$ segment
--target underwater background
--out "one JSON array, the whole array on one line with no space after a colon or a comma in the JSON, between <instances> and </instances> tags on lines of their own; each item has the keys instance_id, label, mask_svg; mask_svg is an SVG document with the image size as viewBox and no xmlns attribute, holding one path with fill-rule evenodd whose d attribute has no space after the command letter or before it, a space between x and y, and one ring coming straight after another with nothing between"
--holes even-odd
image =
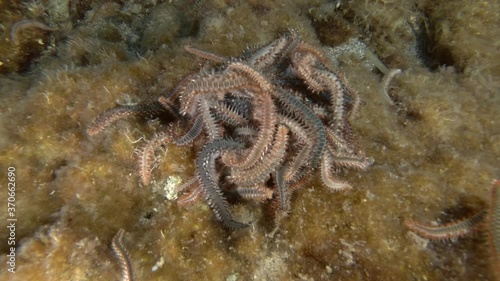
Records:
<instances>
[{"instance_id":1,"label":"underwater background","mask_svg":"<svg viewBox=\"0 0 500 281\"><path fill-rule=\"evenodd\" d=\"M73 1L67 0L1 1L0 6L0 172L0 222L0 280L121 280L121 270L109 244L119 229L124 229L123 243L129 251L135 280L497 280L499 253L489 243L492 234L486 227L469 236L452 240L430 241L414 234L403 224L407 218L439 226L496 206L490 203L491 182L500 176L500 1L391 1L375 0L355 1L173 0ZM358 117L351 122L361 148L376 161L367 170L339 172L338 177L351 183L353 190L337 193L326 190L317 179L293 195L291 214L275 229L261 204L235 201L230 208L237 218L253 222L248 229L233 231L222 228L204 201L180 208L170 194L171 187L193 176L196 153L191 147L169 146L157 153L158 161L151 185L141 186L133 150L160 129L156 121L133 117L121 120L97 136L89 137L85 130L99 114L117 105L151 101L170 92L185 76L198 70L203 61L183 50L187 44L227 56L238 56L249 46L267 44L291 28L295 28L306 42L321 47L363 100ZM9 258L8 169L15 166L16 274L7 271ZM389 69L403 70L388 85L383 78Z\"/></svg>"}]
</instances>

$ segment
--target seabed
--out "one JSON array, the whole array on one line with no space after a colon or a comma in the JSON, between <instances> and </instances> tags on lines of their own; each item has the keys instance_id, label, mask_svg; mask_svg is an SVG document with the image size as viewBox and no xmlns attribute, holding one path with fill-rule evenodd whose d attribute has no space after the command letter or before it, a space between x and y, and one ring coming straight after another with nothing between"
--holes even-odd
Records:
<instances>
[{"instance_id":1,"label":"seabed","mask_svg":"<svg viewBox=\"0 0 500 281\"><path fill-rule=\"evenodd\" d=\"M89 1L44 0L22 2L0 1L0 172L0 222L0 280L121 280L121 270L109 244L119 229L124 229L123 243L129 252L135 280L495 280L495 253L488 244L488 233L481 230L470 236L449 241L428 241L409 231L403 222L408 219L437 224L451 222L489 207L491 182L500 177L500 1L239 1L235 0L195 1ZM236 218L253 223L247 229L235 231L224 230L204 201L185 207L178 207L168 186L192 177L196 152L190 147L169 146L157 153L158 160L151 185L141 186L136 168L134 150L158 131L159 123L139 118L121 120L97 136L89 137L85 130L99 114L114 106L154 100L172 90L184 76L198 70L202 61L182 49L187 44L228 56L237 56L250 45L265 45L290 28L297 29L305 41L323 49L363 100L358 117L351 122L361 148L376 161L368 170L341 172L338 177L349 182L354 189L340 193L329 192L316 180L292 197L292 212L275 231L262 205L239 201L230 206ZM15 167L15 273L9 272L8 197L8 167ZM402 69L385 89L380 61L388 69ZM13 29L22 20L32 20L58 30L29 26Z\"/></svg>"}]
</instances>

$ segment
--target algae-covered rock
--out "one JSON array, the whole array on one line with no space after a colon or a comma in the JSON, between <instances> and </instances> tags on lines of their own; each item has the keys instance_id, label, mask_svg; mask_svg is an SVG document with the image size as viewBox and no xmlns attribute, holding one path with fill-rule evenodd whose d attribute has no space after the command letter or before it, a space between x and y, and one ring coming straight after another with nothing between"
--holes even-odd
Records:
<instances>
[{"instance_id":1,"label":"algae-covered rock","mask_svg":"<svg viewBox=\"0 0 500 281\"><path fill-rule=\"evenodd\" d=\"M119 280L122 272L109 244L119 229L125 230L122 242L129 252L135 280L496 280L488 265L491 259L483 234L451 241L433 242L417 237L403 225L408 217L441 225L484 209L489 201L491 181L500 176L500 126L498 119L500 104L500 6L496 1L293 1L82 1L77 4L58 0L27 3L0 2L0 161L2 190L0 196L2 204L0 236L0 280ZM119 104L152 101L174 89L186 76L207 65L205 61L183 51L186 44L228 56L239 56L247 47L269 43L290 28L296 28L305 41L325 50L348 83L349 89L357 92L362 100L359 113L351 122L359 147L376 161L367 171L337 171L354 189L340 193L328 192L317 178L293 195L291 212L275 229L268 211L272 206L235 200L229 204L234 215L252 222L246 230L228 231L220 226L203 200L186 207L177 206L166 185L192 178L198 147L166 146L156 153L151 185L141 185L134 151L160 131L176 129L142 116L120 120L97 136L88 136L85 130L99 114ZM15 233L8 229L8 167L15 167ZM11 28L19 21L28 19L41 22L59 31L28 28L19 33L19 45L12 44ZM384 85L384 71L400 67L402 72ZM11 248L15 247L15 274L8 272ZM15 245L7 244L11 235L15 236Z\"/></svg>"}]
</instances>

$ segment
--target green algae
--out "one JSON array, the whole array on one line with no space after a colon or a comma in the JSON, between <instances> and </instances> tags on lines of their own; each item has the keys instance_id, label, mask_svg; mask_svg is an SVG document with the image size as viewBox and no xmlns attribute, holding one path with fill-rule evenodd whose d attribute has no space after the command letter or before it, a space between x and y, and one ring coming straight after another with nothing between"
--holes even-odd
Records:
<instances>
[{"instance_id":1,"label":"green algae","mask_svg":"<svg viewBox=\"0 0 500 281\"><path fill-rule=\"evenodd\" d=\"M0 168L6 173L8 165L17 168L17 274L0 271L0 279L33 280L42 276L48 280L111 280L120 278L120 272L108 244L118 229L125 229L124 243L130 252L137 280L495 280L491 273L484 235L447 242L430 242L417 237L406 229L403 223L408 217L423 221L449 221L483 208L488 200L491 179L500 176L500 126L498 122L500 103L499 4L492 1L440 3L433 1L353 1L349 3L320 1L219 1L212 1L126 2L92 2L71 6L68 1L42 1L29 5L1 3L0 82ZM355 189L342 193L330 193L316 181L293 196L292 213L282 221L278 231L274 232L266 206L237 201L231 208L238 220L254 222L246 231L227 232L218 224L205 202L181 208L165 198L165 181L169 176L186 180L194 174L193 165L197 149L171 146L159 154L153 183L145 187L140 185L135 166L134 149L162 128L160 124L138 118L121 121L95 137L86 136L85 129L96 116L129 96L145 102L167 93L186 75L197 69L200 61L182 50L183 45L190 44L226 55L239 55L248 45L265 44L290 27L298 29L304 39L314 44L334 47L354 38L363 42L389 67L403 68L403 74L395 77L391 94L398 102L390 105L383 95L380 74L361 63L354 52L339 56L336 65L364 101L358 117L352 122L362 148L376 163L366 171L340 173L338 177L349 181ZM23 32L20 47L10 44L9 27L22 18L19 13L61 29L54 33L33 29ZM0 264L6 265L7 242L0 242ZM0 241L6 241L7 229L0 228ZM0 192L0 202L6 202L6 192ZM0 211L1 221L6 221L6 214Z\"/></svg>"}]
</instances>

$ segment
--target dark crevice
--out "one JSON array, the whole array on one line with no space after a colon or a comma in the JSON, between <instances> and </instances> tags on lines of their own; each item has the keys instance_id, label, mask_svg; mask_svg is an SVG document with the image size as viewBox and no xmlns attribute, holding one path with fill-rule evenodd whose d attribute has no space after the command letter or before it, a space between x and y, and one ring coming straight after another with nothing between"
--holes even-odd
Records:
<instances>
[{"instance_id":1,"label":"dark crevice","mask_svg":"<svg viewBox=\"0 0 500 281\"><path fill-rule=\"evenodd\" d=\"M462 72L463 68L457 65L456 59L449 47L439 43L439 36L435 21L428 19L430 18L427 13L423 12L425 19L421 22L422 26L418 29L421 31L415 33L417 40L416 39L417 47L417 55L426 66L433 70L435 70L443 66L453 66L458 72Z\"/></svg>"},{"instance_id":2,"label":"dark crevice","mask_svg":"<svg viewBox=\"0 0 500 281\"><path fill-rule=\"evenodd\" d=\"M200 28L200 21L197 19L193 19L195 20L189 21L184 20L181 26L181 29L179 35L180 38L188 37L192 37L196 36L199 32Z\"/></svg>"},{"instance_id":3,"label":"dark crevice","mask_svg":"<svg viewBox=\"0 0 500 281\"><path fill-rule=\"evenodd\" d=\"M51 177L50 181L54 181L58 176L68 165L68 161L65 159L60 159L62 160L57 160L54 166L51 171Z\"/></svg>"}]
</instances>

